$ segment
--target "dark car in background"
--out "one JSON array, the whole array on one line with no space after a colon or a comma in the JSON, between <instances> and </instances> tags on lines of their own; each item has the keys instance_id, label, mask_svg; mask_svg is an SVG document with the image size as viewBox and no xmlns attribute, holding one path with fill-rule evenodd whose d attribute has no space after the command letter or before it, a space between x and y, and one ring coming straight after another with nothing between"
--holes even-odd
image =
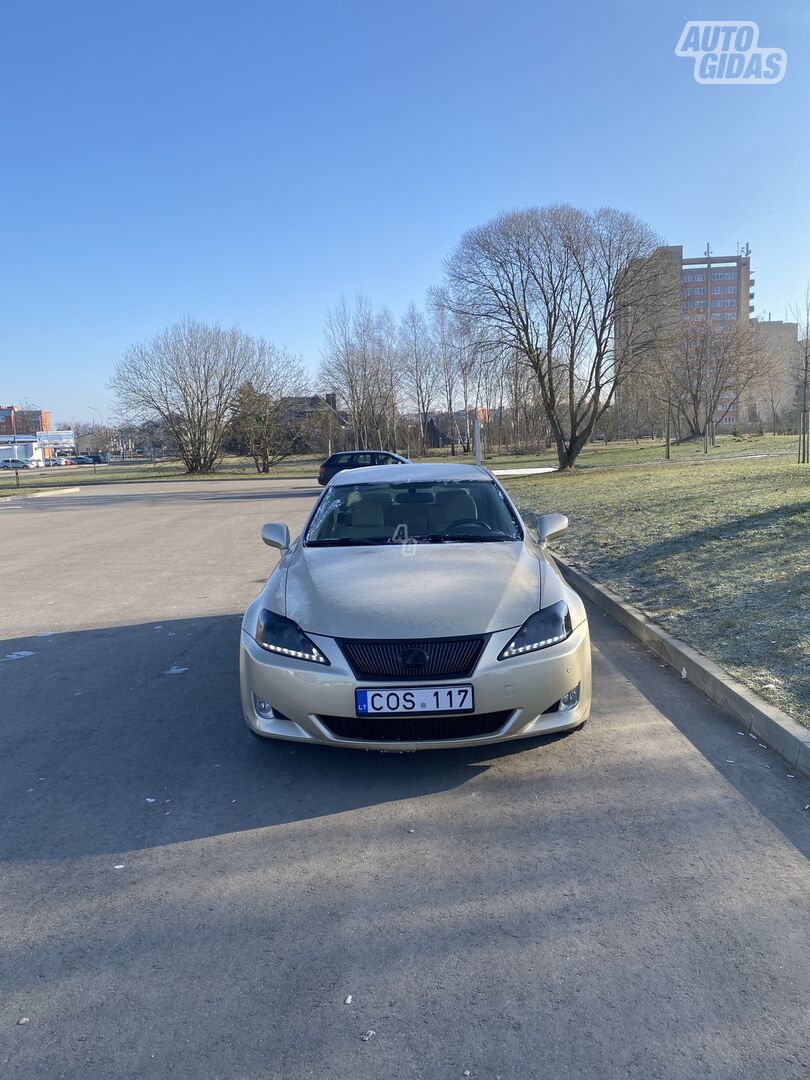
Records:
<instances>
[{"instance_id":1,"label":"dark car in background","mask_svg":"<svg viewBox=\"0 0 810 1080\"><path fill-rule=\"evenodd\" d=\"M325 486L337 473L347 469L366 468L370 466L402 464L410 464L409 459L391 452L381 451L358 450L334 453L321 464L319 471L318 482L321 486Z\"/></svg>"}]
</instances>

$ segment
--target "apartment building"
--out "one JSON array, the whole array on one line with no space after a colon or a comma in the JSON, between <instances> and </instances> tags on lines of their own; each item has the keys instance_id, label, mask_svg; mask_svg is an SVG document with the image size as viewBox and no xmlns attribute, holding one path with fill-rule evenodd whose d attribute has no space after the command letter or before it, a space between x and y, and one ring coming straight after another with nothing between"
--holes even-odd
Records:
<instances>
[{"instance_id":1,"label":"apartment building","mask_svg":"<svg viewBox=\"0 0 810 1080\"><path fill-rule=\"evenodd\" d=\"M710 318L717 321L747 322L754 309L754 282L751 271L749 249L747 245L743 254L715 256L708 244L703 257L684 258L682 247L675 249L680 265L682 312L686 319ZM722 391L713 419L721 430L735 428L740 421L740 406L735 388L730 386Z\"/></svg>"},{"instance_id":2,"label":"apartment building","mask_svg":"<svg viewBox=\"0 0 810 1080\"><path fill-rule=\"evenodd\" d=\"M672 245L660 249L656 254L666 268L666 283L664 287L667 299L663 309L657 312L656 320L666 337L667 328L680 320L695 321L711 319L715 323L747 324L754 309L754 280L751 268L750 250L747 246L735 255L715 255L709 244L701 257L686 257L682 245ZM729 384L721 393L713 419L719 432L731 431L744 419L742 406L734 386ZM617 395L617 405L621 411L622 402L639 390L636 385L626 387L624 392ZM616 339L621 347L621 326Z\"/></svg>"},{"instance_id":3,"label":"apartment building","mask_svg":"<svg viewBox=\"0 0 810 1080\"><path fill-rule=\"evenodd\" d=\"M775 433L795 415L796 407L797 374L800 357L799 328L796 322L774 320L751 319L750 325L757 347L762 353L765 359L762 378L757 380L746 397L746 409L751 409L764 429Z\"/></svg>"},{"instance_id":4,"label":"apartment building","mask_svg":"<svg viewBox=\"0 0 810 1080\"><path fill-rule=\"evenodd\" d=\"M36 435L39 431L51 431L51 419L48 411L37 409L21 409L13 404L9 406L0 407L0 436L9 435Z\"/></svg>"}]
</instances>

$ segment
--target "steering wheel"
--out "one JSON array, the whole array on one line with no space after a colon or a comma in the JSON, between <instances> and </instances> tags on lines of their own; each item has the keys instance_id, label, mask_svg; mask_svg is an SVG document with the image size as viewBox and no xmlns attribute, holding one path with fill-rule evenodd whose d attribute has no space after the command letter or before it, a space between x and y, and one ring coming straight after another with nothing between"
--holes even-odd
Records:
<instances>
[{"instance_id":1,"label":"steering wheel","mask_svg":"<svg viewBox=\"0 0 810 1080\"><path fill-rule=\"evenodd\" d=\"M491 525L484 521L474 518L462 518L452 522L445 527L442 531L443 535L454 529L455 527L463 525L470 525L488 531L493 531Z\"/></svg>"}]
</instances>

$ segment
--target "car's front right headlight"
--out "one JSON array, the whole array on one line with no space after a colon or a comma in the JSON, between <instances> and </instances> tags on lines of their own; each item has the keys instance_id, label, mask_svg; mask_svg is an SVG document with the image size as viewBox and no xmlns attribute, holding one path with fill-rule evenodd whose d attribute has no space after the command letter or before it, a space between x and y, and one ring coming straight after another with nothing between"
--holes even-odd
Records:
<instances>
[{"instance_id":1,"label":"car's front right headlight","mask_svg":"<svg viewBox=\"0 0 810 1080\"><path fill-rule=\"evenodd\" d=\"M267 609L262 609L259 614L255 636L256 643L267 651L297 659L330 666L328 659L294 621Z\"/></svg>"},{"instance_id":2,"label":"car's front right headlight","mask_svg":"<svg viewBox=\"0 0 810 1080\"><path fill-rule=\"evenodd\" d=\"M503 660L549 647L566 639L572 632L572 625L569 610L566 602L561 600L532 614L499 654L498 660Z\"/></svg>"}]
</instances>

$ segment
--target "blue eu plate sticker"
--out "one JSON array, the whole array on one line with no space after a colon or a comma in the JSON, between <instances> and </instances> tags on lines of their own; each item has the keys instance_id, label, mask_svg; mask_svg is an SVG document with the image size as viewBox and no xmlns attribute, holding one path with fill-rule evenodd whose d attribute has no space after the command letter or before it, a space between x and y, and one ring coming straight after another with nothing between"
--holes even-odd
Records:
<instances>
[{"instance_id":1,"label":"blue eu plate sticker","mask_svg":"<svg viewBox=\"0 0 810 1080\"><path fill-rule=\"evenodd\" d=\"M368 692L365 690L356 690L356 708L358 713L368 713L368 703L367 696Z\"/></svg>"}]
</instances>

